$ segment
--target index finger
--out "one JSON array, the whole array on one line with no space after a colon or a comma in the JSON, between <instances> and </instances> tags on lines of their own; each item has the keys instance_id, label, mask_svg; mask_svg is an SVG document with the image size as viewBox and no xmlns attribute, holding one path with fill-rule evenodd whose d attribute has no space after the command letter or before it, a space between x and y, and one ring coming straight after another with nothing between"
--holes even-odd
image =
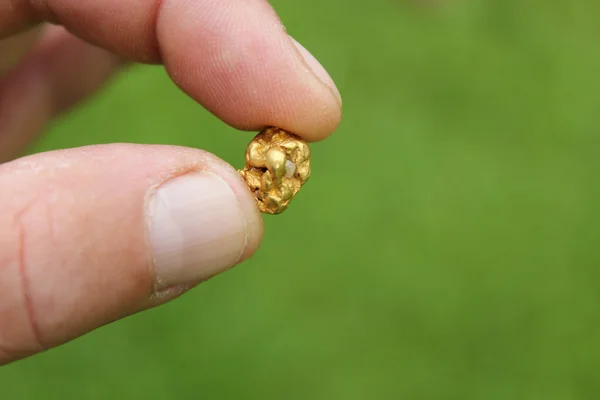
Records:
<instances>
[{"instance_id":1,"label":"index finger","mask_svg":"<svg viewBox=\"0 0 600 400\"><path fill-rule=\"evenodd\" d=\"M175 83L189 95L226 123L243 130L257 130L267 125L274 125L296 133L311 141L323 139L336 129L341 119L341 98L330 76L314 57L287 34L275 12L265 0L128 0L124 1L104 0L9 0L0 3L0 37L4 37L43 21L59 23L83 39L115 52L125 58L142 63L163 63Z\"/></svg>"}]
</instances>

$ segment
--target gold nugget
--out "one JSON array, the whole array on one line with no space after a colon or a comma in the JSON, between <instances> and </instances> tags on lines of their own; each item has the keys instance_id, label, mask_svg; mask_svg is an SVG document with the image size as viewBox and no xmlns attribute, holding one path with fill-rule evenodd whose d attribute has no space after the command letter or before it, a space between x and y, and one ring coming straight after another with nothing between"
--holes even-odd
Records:
<instances>
[{"instance_id":1,"label":"gold nugget","mask_svg":"<svg viewBox=\"0 0 600 400\"><path fill-rule=\"evenodd\" d=\"M297 136L278 128L269 127L258 134L249 144L246 151L246 166L239 172L256 198L260 211L269 214L279 214L286 210L289 203L310 176L310 150L308 144Z\"/></svg>"}]
</instances>

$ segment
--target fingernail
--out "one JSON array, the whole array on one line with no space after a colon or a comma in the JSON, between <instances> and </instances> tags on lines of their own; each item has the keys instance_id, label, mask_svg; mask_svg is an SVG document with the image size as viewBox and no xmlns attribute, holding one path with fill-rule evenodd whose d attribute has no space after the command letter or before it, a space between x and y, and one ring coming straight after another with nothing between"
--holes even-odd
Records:
<instances>
[{"instance_id":1,"label":"fingernail","mask_svg":"<svg viewBox=\"0 0 600 400\"><path fill-rule=\"evenodd\" d=\"M198 282L205 280L235 265L240 259L247 245L247 224L243 209L229 185L217 175L211 172L194 172L171 180L159 187L148 204L149 238L159 288Z\"/></svg>"},{"instance_id":2,"label":"fingernail","mask_svg":"<svg viewBox=\"0 0 600 400\"><path fill-rule=\"evenodd\" d=\"M341 95L329 73L325 69L315 57L304 47L300 43L290 36L290 38L304 59L306 63L319 80L332 90L332 92L339 102L342 103Z\"/></svg>"}]
</instances>

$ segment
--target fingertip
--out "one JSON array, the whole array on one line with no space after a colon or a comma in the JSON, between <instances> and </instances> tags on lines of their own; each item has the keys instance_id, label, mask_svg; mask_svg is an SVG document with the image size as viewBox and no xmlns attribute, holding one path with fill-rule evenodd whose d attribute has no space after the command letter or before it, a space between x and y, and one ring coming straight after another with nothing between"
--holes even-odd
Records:
<instances>
[{"instance_id":1,"label":"fingertip","mask_svg":"<svg viewBox=\"0 0 600 400\"><path fill-rule=\"evenodd\" d=\"M289 37L273 10L266 1L240 2L236 0L212 0L191 6L188 2L175 3L163 8L158 20L157 32L165 66L171 77L178 86L220 119L236 128L244 130L259 130L267 126L276 126L295 133L309 141L322 140L335 131L341 120L341 97L332 79L320 63L302 46Z\"/></svg>"}]
</instances>

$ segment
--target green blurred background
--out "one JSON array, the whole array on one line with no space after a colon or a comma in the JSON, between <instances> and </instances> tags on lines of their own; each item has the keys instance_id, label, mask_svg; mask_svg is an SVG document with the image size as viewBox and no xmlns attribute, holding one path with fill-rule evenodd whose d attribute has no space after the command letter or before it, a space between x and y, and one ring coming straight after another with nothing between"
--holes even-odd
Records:
<instances>
[{"instance_id":1,"label":"green blurred background","mask_svg":"<svg viewBox=\"0 0 600 400\"><path fill-rule=\"evenodd\" d=\"M301 2L272 1L291 34L315 54L335 79L344 98L344 121L335 136L313 147L313 176L286 214L266 218L266 235L259 253L244 265L214 279L171 304L108 326L63 347L1 369L0 399L202 398L211 399L600 399L600 220L599 216L600 128L600 7L593 1L450 0L437 2L390 0L305 0ZM165 143L205 148L239 167L250 135L231 130L177 90L159 67L142 67L121 76L105 93L55 126L36 150L114 142Z\"/></svg>"}]
</instances>

